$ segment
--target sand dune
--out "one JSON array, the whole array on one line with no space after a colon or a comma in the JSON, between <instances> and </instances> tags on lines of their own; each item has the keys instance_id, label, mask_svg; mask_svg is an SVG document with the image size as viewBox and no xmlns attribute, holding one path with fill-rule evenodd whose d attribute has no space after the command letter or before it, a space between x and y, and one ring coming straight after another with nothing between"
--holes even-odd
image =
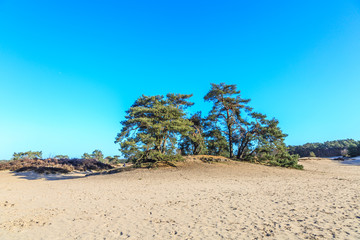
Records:
<instances>
[{"instance_id":1,"label":"sand dune","mask_svg":"<svg viewBox=\"0 0 360 240\"><path fill-rule=\"evenodd\" d=\"M177 168L139 170L117 174L85 177L80 174L63 177L50 176L43 178L29 174L18 175L8 172L0 172L0 239L333 239L360 239L360 167L343 165L329 160L313 161L303 161L306 170L302 171L263 166L246 163L224 163L208 164L197 162L188 162Z\"/></svg>"}]
</instances>

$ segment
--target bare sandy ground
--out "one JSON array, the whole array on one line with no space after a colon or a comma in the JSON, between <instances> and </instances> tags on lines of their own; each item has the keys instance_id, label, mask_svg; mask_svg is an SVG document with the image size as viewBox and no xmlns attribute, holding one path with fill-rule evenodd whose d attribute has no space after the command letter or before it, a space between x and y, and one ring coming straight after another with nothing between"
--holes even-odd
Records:
<instances>
[{"instance_id":1,"label":"bare sandy ground","mask_svg":"<svg viewBox=\"0 0 360 240\"><path fill-rule=\"evenodd\" d=\"M310 160L302 162L306 170L302 171L263 166L245 163L224 163L208 164L196 162L188 163L178 168L147 170L139 170L111 175L92 176L83 178L80 174L66 177L58 177L50 176L46 178L30 174L18 175L8 172L0 172L0 239L228 239L360 239L360 166L348 166L327 160Z\"/></svg>"}]
</instances>

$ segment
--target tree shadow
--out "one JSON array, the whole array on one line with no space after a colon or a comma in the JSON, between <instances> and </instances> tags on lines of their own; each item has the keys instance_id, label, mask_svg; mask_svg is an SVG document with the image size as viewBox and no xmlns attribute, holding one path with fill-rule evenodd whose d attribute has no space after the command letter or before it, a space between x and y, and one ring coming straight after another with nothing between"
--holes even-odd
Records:
<instances>
[{"instance_id":1,"label":"tree shadow","mask_svg":"<svg viewBox=\"0 0 360 240\"><path fill-rule=\"evenodd\" d=\"M351 165L355 165L359 166L360 164L360 159L348 159L350 160L346 160L341 162L342 164Z\"/></svg>"},{"instance_id":2,"label":"tree shadow","mask_svg":"<svg viewBox=\"0 0 360 240\"><path fill-rule=\"evenodd\" d=\"M82 173L60 174L40 174L32 171L29 171L25 172L13 172L13 176L16 176L21 179L32 180L37 180L42 179L50 181L65 180L73 179L84 178L86 174Z\"/></svg>"}]
</instances>

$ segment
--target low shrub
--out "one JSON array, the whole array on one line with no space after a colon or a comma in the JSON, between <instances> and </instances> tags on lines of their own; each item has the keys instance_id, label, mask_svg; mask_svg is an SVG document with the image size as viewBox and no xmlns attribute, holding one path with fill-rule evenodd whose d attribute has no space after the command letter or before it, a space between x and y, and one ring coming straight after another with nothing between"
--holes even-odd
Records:
<instances>
[{"instance_id":1,"label":"low shrub","mask_svg":"<svg viewBox=\"0 0 360 240\"><path fill-rule=\"evenodd\" d=\"M261 163L266 164L273 166L276 166L290 168L298 169L302 170L303 169L303 165L298 164L298 160L299 156L297 155L290 155L289 153L285 152L278 152L280 153L273 154L269 154L269 153L261 155L256 161Z\"/></svg>"},{"instance_id":2,"label":"low shrub","mask_svg":"<svg viewBox=\"0 0 360 240\"><path fill-rule=\"evenodd\" d=\"M134 167L139 168L151 168L163 166L169 166L176 167L175 163L180 161L184 161L184 157L179 154L164 154L157 151L151 150L146 151L141 153L141 152L133 158L131 160L134 165Z\"/></svg>"},{"instance_id":3,"label":"low shrub","mask_svg":"<svg viewBox=\"0 0 360 240\"><path fill-rule=\"evenodd\" d=\"M56 172L67 173L75 170L80 171L93 171L108 170L113 168L111 165L100 162L94 159L58 159L50 158L48 159L27 159L13 160L0 163L0 170L19 171L21 168L21 171L28 171L49 172Z\"/></svg>"}]
</instances>

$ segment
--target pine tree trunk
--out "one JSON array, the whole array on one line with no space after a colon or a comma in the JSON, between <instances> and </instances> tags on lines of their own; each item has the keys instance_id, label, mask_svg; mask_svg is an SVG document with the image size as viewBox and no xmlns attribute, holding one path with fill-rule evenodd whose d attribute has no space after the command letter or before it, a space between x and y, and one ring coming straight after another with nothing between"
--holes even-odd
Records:
<instances>
[{"instance_id":1,"label":"pine tree trunk","mask_svg":"<svg viewBox=\"0 0 360 240\"><path fill-rule=\"evenodd\" d=\"M232 138L231 126L230 119L230 113L228 109L226 111L227 117L227 121L226 119L228 131L229 148L230 156L230 160L233 156L233 153Z\"/></svg>"},{"instance_id":2,"label":"pine tree trunk","mask_svg":"<svg viewBox=\"0 0 360 240\"><path fill-rule=\"evenodd\" d=\"M229 126L228 130L229 138L229 145L230 159L233 157L233 148L232 144L233 146L232 141L231 129Z\"/></svg>"},{"instance_id":3,"label":"pine tree trunk","mask_svg":"<svg viewBox=\"0 0 360 240\"><path fill-rule=\"evenodd\" d=\"M241 154L240 149L241 149L241 145L239 144L238 146L237 159L240 159Z\"/></svg>"},{"instance_id":4,"label":"pine tree trunk","mask_svg":"<svg viewBox=\"0 0 360 240\"><path fill-rule=\"evenodd\" d=\"M167 138L166 136L163 144L162 154L163 153L165 153L166 146Z\"/></svg>"}]
</instances>

